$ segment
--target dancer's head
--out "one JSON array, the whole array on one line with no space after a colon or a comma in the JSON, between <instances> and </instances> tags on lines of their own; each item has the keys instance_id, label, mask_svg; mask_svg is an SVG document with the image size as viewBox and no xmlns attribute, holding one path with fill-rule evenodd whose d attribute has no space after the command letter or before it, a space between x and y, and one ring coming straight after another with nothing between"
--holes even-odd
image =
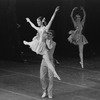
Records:
<instances>
[{"instance_id":1,"label":"dancer's head","mask_svg":"<svg viewBox=\"0 0 100 100\"><path fill-rule=\"evenodd\" d=\"M53 30L49 30L48 33L48 39L53 39L54 37L55 32Z\"/></svg>"},{"instance_id":2,"label":"dancer's head","mask_svg":"<svg viewBox=\"0 0 100 100\"><path fill-rule=\"evenodd\" d=\"M38 26L42 26L43 25L42 21L42 17L41 16L37 18L37 22Z\"/></svg>"},{"instance_id":3,"label":"dancer's head","mask_svg":"<svg viewBox=\"0 0 100 100\"><path fill-rule=\"evenodd\" d=\"M75 17L75 21L78 22L82 21L81 20L81 17L78 13Z\"/></svg>"},{"instance_id":4,"label":"dancer's head","mask_svg":"<svg viewBox=\"0 0 100 100\"><path fill-rule=\"evenodd\" d=\"M46 25L46 21L45 16L43 19L41 16L37 18L37 22L38 26L45 26Z\"/></svg>"}]
</instances>

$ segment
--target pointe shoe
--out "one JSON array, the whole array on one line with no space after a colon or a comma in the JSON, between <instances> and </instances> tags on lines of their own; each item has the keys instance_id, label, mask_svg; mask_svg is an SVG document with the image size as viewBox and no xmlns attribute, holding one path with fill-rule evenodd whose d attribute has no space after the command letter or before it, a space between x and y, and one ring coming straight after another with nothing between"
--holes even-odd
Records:
<instances>
[{"instance_id":1,"label":"pointe shoe","mask_svg":"<svg viewBox=\"0 0 100 100\"><path fill-rule=\"evenodd\" d=\"M52 96L50 95L48 95L48 98L52 99Z\"/></svg>"},{"instance_id":2,"label":"pointe shoe","mask_svg":"<svg viewBox=\"0 0 100 100\"><path fill-rule=\"evenodd\" d=\"M82 68L84 68L83 65L83 64L84 63L80 62Z\"/></svg>"},{"instance_id":3,"label":"pointe shoe","mask_svg":"<svg viewBox=\"0 0 100 100\"><path fill-rule=\"evenodd\" d=\"M62 80L61 79L57 74L56 72L54 75L55 78L58 78L58 80Z\"/></svg>"},{"instance_id":4,"label":"pointe shoe","mask_svg":"<svg viewBox=\"0 0 100 100\"><path fill-rule=\"evenodd\" d=\"M57 75L58 80L60 80L62 79L58 76Z\"/></svg>"},{"instance_id":5,"label":"pointe shoe","mask_svg":"<svg viewBox=\"0 0 100 100\"><path fill-rule=\"evenodd\" d=\"M43 92L42 96L40 97L45 98L47 96L46 92Z\"/></svg>"},{"instance_id":6,"label":"pointe shoe","mask_svg":"<svg viewBox=\"0 0 100 100\"><path fill-rule=\"evenodd\" d=\"M24 41L22 42L26 45L28 45L28 42Z\"/></svg>"}]
</instances>

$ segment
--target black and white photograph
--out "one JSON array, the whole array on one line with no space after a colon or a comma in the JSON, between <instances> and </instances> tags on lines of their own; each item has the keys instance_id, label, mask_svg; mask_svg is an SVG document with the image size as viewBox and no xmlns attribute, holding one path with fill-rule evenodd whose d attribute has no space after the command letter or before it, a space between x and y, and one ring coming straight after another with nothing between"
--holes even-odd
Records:
<instances>
[{"instance_id":1,"label":"black and white photograph","mask_svg":"<svg viewBox=\"0 0 100 100\"><path fill-rule=\"evenodd\" d=\"M100 100L100 1L98 0L0 0L0 100Z\"/></svg>"}]
</instances>

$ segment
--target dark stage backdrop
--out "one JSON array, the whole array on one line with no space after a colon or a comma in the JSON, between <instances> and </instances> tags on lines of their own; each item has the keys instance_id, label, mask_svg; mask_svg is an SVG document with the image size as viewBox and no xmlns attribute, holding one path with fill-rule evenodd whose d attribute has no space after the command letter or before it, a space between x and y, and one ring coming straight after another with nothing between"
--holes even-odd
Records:
<instances>
[{"instance_id":1,"label":"dark stage backdrop","mask_svg":"<svg viewBox=\"0 0 100 100\"><path fill-rule=\"evenodd\" d=\"M78 57L78 47L71 44L67 41L68 36L68 31L74 29L73 24L70 17L71 9L72 11L73 7L78 6L78 7L83 6L86 12L86 20L83 33L86 37L89 43L84 48L84 57L89 58L87 57L92 57L99 56L100 54L100 40L99 38L100 34L99 29L100 31L100 1L98 0L0 0L0 59L14 59L14 58L18 59L21 57L32 56L33 58L38 56L35 53L30 50L28 46L24 46L22 42L24 40L31 41L31 40L36 33L36 31L26 22L25 18L28 16L35 25L37 17L41 16L46 17L47 22L49 21L56 7L56 6L60 6L60 9L55 18L51 27L55 32L55 37L54 39L57 43L55 54L56 57L66 57L64 58L71 57ZM81 12L81 16L83 16L82 14Z\"/></svg>"}]
</instances>

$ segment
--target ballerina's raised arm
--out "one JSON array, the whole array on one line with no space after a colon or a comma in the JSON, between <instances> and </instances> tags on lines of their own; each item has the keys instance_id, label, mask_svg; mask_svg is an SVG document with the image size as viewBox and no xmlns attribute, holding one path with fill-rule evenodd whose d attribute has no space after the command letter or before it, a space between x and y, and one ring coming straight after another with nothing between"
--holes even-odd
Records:
<instances>
[{"instance_id":1,"label":"ballerina's raised arm","mask_svg":"<svg viewBox=\"0 0 100 100\"><path fill-rule=\"evenodd\" d=\"M51 18L46 27L46 30L49 30L54 19L56 14L59 9L59 6L57 6Z\"/></svg>"},{"instance_id":2,"label":"ballerina's raised arm","mask_svg":"<svg viewBox=\"0 0 100 100\"><path fill-rule=\"evenodd\" d=\"M32 27L36 30L38 30L38 27L34 25L35 24L31 22L29 18L26 18L27 22L29 22Z\"/></svg>"},{"instance_id":3,"label":"ballerina's raised arm","mask_svg":"<svg viewBox=\"0 0 100 100\"><path fill-rule=\"evenodd\" d=\"M72 21L75 27L75 21L73 17L73 15L74 11L78 8L77 7L73 8L73 9L70 16L71 16Z\"/></svg>"},{"instance_id":4,"label":"ballerina's raised arm","mask_svg":"<svg viewBox=\"0 0 100 100\"><path fill-rule=\"evenodd\" d=\"M82 21L81 20L82 24L83 27L86 19L86 13L83 7L81 7L81 11L82 10L84 15Z\"/></svg>"}]
</instances>

